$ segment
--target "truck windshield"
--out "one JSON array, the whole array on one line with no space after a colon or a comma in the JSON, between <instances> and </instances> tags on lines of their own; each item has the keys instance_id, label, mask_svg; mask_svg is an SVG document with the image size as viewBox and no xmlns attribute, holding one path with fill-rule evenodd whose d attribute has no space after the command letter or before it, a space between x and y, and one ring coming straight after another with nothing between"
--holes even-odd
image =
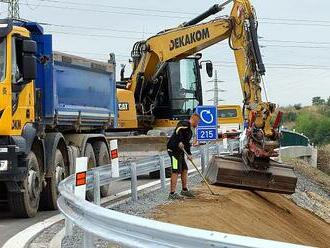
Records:
<instances>
[{"instance_id":1,"label":"truck windshield","mask_svg":"<svg viewBox=\"0 0 330 248\"><path fill-rule=\"evenodd\" d=\"M4 38L0 38L0 82L1 82L5 80L6 72L6 39Z\"/></svg>"},{"instance_id":2,"label":"truck windshield","mask_svg":"<svg viewBox=\"0 0 330 248\"><path fill-rule=\"evenodd\" d=\"M169 65L170 70L171 92L171 96L172 108L173 114L180 115L191 115L199 104L199 102L197 99L197 91L196 93L197 86L197 82L199 82L198 75L198 69L196 63L194 59L186 59L176 62L171 62Z\"/></svg>"},{"instance_id":3,"label":"truck windshield","mask_svg":"<svg viewBox=\"0 0 330 248\"><path fill-rule=\"evenodd\" d=\"M238 113L237 115L237 110L235 109L222 109L218 110L218 117L221 118L233 118L237 117Z\"/></svg>"}]
</instances>

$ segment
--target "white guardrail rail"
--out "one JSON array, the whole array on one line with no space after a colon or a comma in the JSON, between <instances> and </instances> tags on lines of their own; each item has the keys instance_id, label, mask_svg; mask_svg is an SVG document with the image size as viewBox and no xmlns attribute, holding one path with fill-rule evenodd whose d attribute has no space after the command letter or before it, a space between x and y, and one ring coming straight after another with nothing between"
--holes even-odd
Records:
<instances>
[{"instance_id":1,"label":"white guardrail rail","mask_svg":"<svg viewBox=\"0 0 330 248\"><path fill-rule=\"evenodd\" d=\"M131 178L131 193L133 201L137 201L137 176L160 170L161 182L161 188L166 191L166 185L165 168L170 167L170 161L168 155L162 154L137 161L124 163L120 167L119 178L111 178L111 166L101 166L87 172L87 190L94 190L94 204L78 197L74 193L75 179L75 175L71 175L60 183L59 187L60 197L58 200L58 205L61 212L65 217L65 232L67 236L72 235L72 227L76 226L83 230L84 239L83 244L85 248L95 247L94 240L97 237L118 245L121 247L138 247L142 248L153 247L185 247L193 248L216 247L253 247L257 248L284 247L289 248L302 246L280 242L247 237L185 227L156 221L126 214L108 209L100 206L100 186L107 185L115 181ZM200 149L193 149L193 154L194 158L201 157L202 170L204 170L210 154L219 154L225 152L221 144L200 146ZM238 148L238 143L229 143L229 153Z\"/></svg>"}]
</instances>

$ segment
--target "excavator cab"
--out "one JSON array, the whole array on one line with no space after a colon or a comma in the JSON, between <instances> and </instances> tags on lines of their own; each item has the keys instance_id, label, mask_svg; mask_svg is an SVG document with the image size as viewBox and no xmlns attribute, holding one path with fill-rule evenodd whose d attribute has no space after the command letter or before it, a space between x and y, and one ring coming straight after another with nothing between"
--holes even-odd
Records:
<instances>
[{"instance_id":1,"label":"excavator cab","mask_svg":"<svg viewBox=\"0 0 330 248\"><path fill-rule=\"evenodd\" d=\"M168 125L169 121L174 121L186 119L192 114L193 114L197 106L203 104L202 93L202 88L200 72L199 62L197 57L189 57L189 58L173 62L169 62L164 71L161 77L163 77L163 83L160 89L158 97L156 100L157 105L155 106L154 113L156 120L156 126Z\"/></svg>"}]
</instances>

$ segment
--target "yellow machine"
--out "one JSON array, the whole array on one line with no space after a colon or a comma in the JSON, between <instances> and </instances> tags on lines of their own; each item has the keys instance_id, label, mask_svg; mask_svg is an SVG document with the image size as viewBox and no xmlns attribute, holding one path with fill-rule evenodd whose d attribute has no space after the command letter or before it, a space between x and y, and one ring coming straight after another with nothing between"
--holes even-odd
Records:
<instances>
[{"instance_id":1,"label":"yellow machine","mask_svg":"<svg viewBox=\"0 0 330 248\"><path fill-rule=\"evenodd\" d=\"M217 109L218 113L218 133L220 138L225 138L223 137L232 138L238 138L240 134L244 127L242 109L240 105L218 105Z\"/></svg>"},{"instance_id":2,"label":"yellow machine","mask_svg":"<svg viewBox=\"0 0 330 248\"><path fill-rule=\"evenodd\" d=\"M278 192L289 193L295 192L296 178L291 168L283 167L274 171L269 158L277 155L275 149L279 147L279 138L278 127L280 123L280 114L276 119L275 124L271 124L272 116L276 108L276 104L262 100L261 92L265 70L258 43L257 28L257 19L253 8L249 0L229 0L222 4L217 4L192 20L183 24L178 27L161 32L145 41L137 42L132 50L133 72L122 88L117 91L120 106L128 106L119 111L119 122L122 128L128 127L149 128L156 124L163 124L191 114L196 106L201 104L195 96L202 93L193 77L197 75L195 68L196 63L174 69L177 77L171 78L171 72L167 73L167 68L173 63L180 63L179 61L199 52L206 48L224 40L229 40L229 46L234 52L243 95L243 112L248 124L244 146L241 151L244 163L238 162L236 172L232 175L231 165L226 178L219 178L221 168L220 163L215 163L210 169L219 168L209 172L215 183L246 188L260 189ZM229 17L220 17L204 23L199 23L222 10L225 6L233 1L232 11ZM178 80L184 74L185 81ZM130 119L125 120L124 117L128 117L128 111ZM186 87L182 87L182 83L186 83ZM177 109L181 110L175 115ZM248 172L252 172L250 178Z\"/></svg>"}]
</instances>

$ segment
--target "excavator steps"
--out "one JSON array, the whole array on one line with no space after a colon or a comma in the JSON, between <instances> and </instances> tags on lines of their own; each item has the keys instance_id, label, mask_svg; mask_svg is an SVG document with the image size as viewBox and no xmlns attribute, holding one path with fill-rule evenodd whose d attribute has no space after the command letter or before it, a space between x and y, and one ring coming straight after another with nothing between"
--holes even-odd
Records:
<instances>
[{"instance_id":1,"label":"excavator steps","mask_svg":"<svg viewBox=\"0 0 330 248\"><path fill-rule=\"evenodd\" d=\"M209 166L206 171L206 177L210 184L233 188L249 190L264 191L286 194L293 194L296 188L297 178L294 172L293 167L280 163L271 160L269 163L268 169L262 170L257 170L246 166L241 158L235 157L224 157L214 156L211 161Z\"/></svg>"}]
</instances>

